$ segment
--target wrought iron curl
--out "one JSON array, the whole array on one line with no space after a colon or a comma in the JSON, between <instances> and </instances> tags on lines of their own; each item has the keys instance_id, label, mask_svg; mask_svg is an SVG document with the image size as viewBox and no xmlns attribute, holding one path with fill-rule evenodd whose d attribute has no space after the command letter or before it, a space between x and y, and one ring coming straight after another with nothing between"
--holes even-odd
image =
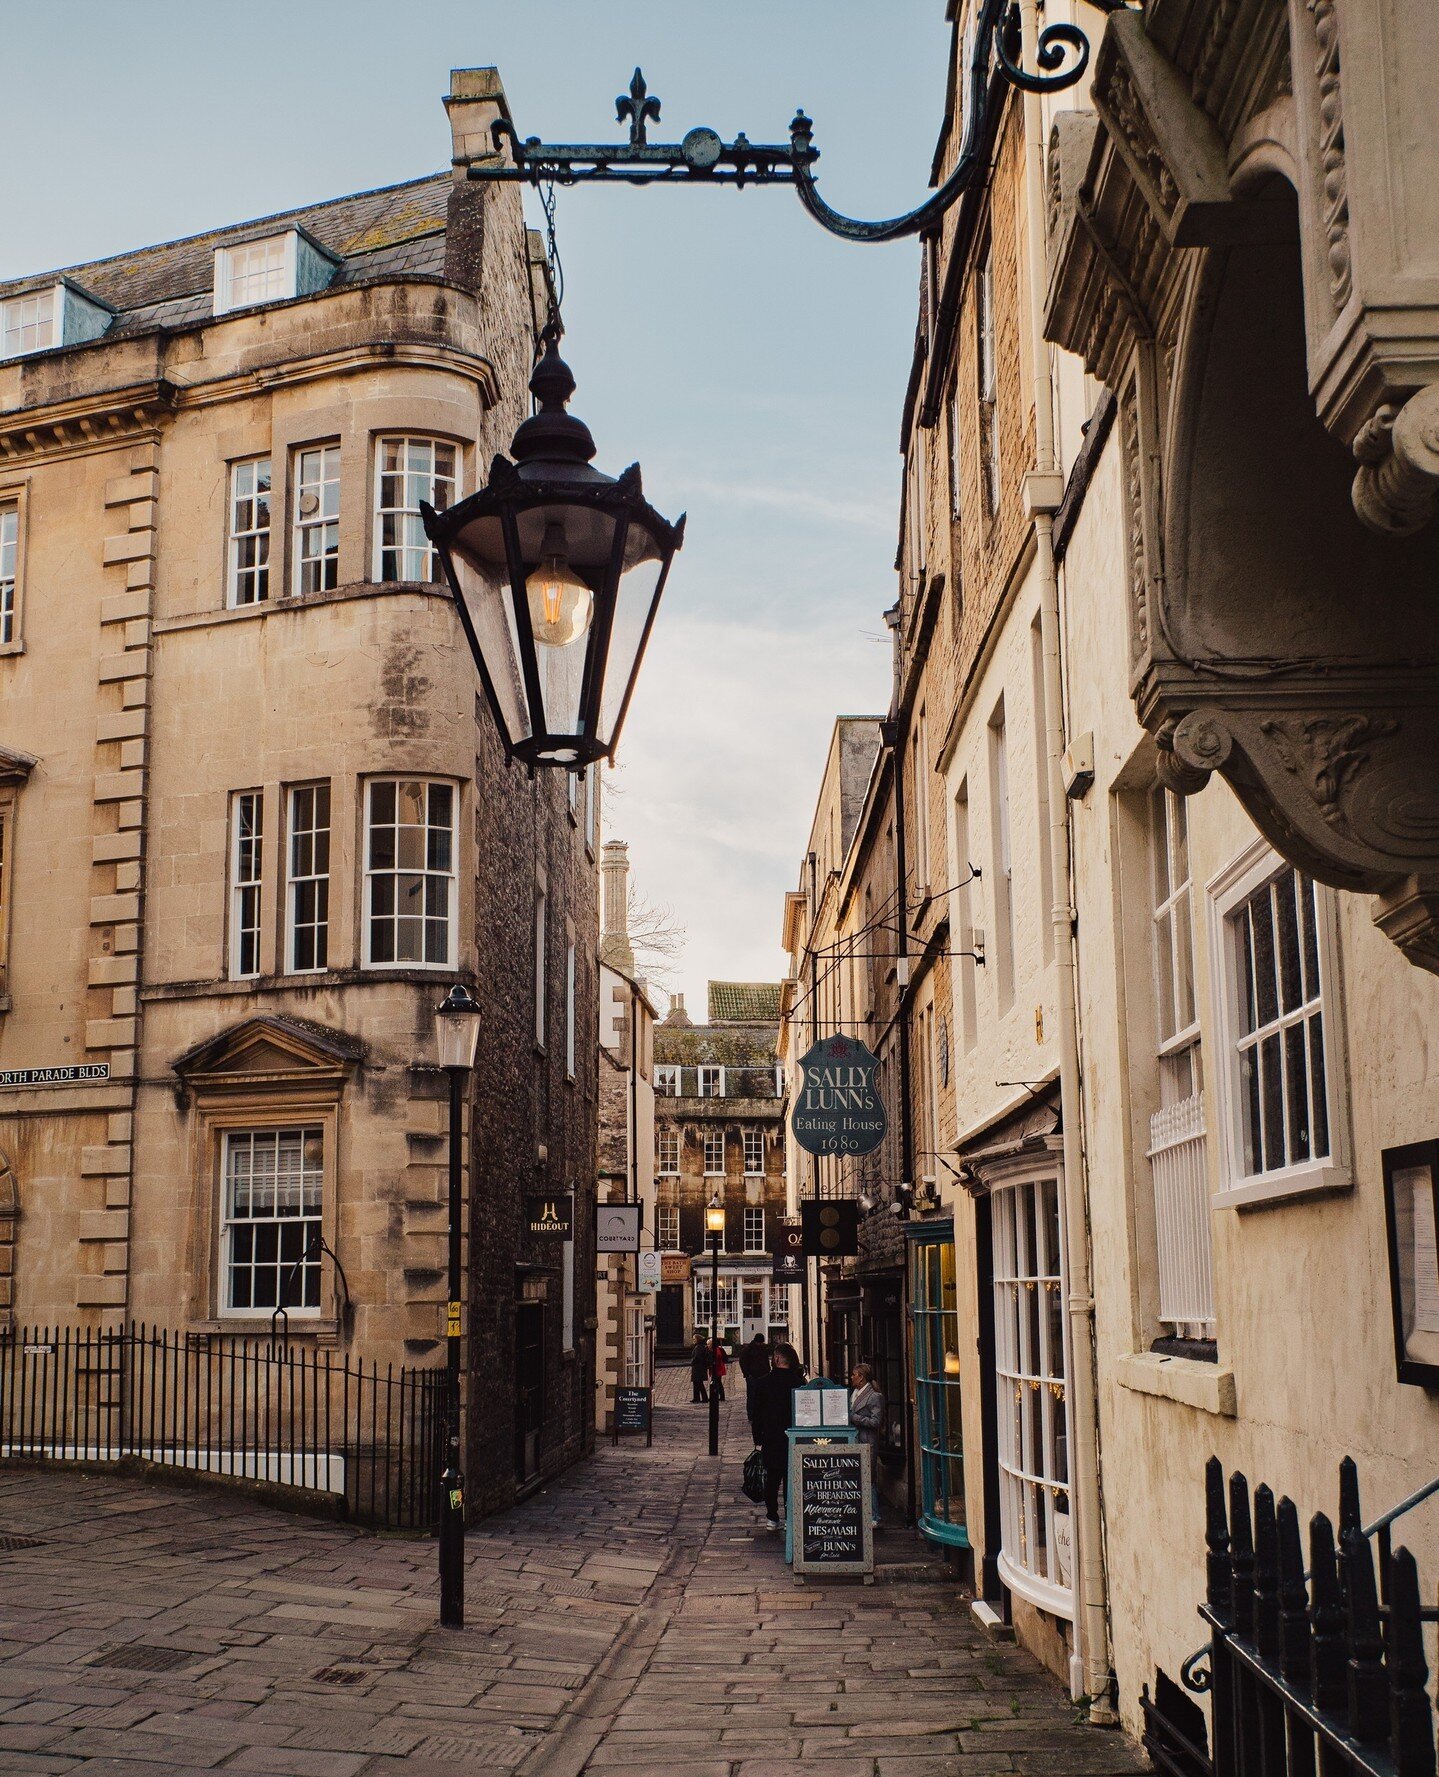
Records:
<instances>
[{"instance_id":1,"label":"wrought iron curl","mask_svg":"<svg viewBox=\"0 0 1439 1777\"><path fill-rule=\"evenodd\" d=\"M924 233L985 173L988 156L987 119L1005 84L1030 94L1054 93L1075 85L1085 74L1092 54L1089 39L1079 27L1065 22L1048 25L1037 35L1037 72L1024 69L1018 0L980 0L970 65L965 72L964 131L956 164L948 179L926 201L906 213L874 222L843 215L819 196L814 169L820 155L814 143L813 122L801 108L791 120L788 145L752 143L742 130L728 143L706 125L691 129L678 144L651 144L646 126L660 119L660 101L650 93L640 68L635 70L627 93L616 100L617 121L629 124L629 142L622 144L550 144L534 136L521 140L508 117L496 119L490 128L496 156L470 165L467 176L478 181L524 181L537 186L620 179L637 185L678 182L734 185L791 184L807 212L827 230L853 242L882 242ZM1101 12L1122 10L1126 0L1089 0Z\"/></svg>"},{"instance_id":2,"label":"wrought iron curl","mask_svg":"<svg viewBox=\"0 0 1439 1777\"><path fill-rule=\"evenodd\" d=\"M1213 1682L1212 1670L1209 1665L1211 1646L1206 1644L1183 1662L1180 1671L1181 1680L1185 1688L1198 1694L1205 1694L1211 1690Z\"/></svg>"}]
</instances>

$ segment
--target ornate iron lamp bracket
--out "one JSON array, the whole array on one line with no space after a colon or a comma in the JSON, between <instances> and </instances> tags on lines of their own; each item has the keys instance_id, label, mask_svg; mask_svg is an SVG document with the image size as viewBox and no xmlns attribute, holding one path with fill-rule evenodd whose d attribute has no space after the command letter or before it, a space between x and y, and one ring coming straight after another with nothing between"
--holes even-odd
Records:
<instances>
[{"instance_id":1,"label":"ornate iron lamp bracket","mask_svg":"<svg viewBox=\"0 0 1439 1777\"><path fill-rule=\"evenodd\" d=\"M678 144L650 143L647 126L660 120L660 101L651 95L637 67L627 93L616 100L617 121L629 123L629 141L621 144L548 144L535 137L520 139L509 119L498 119L491 128L497 159L468 166L468 178L484 182L504 181L569 185L594 180L635 184L684 183L793 186L808 213L830 232L851 241L880 242L922 233L983 175L988 156L986 118L1004 83L1030 93L1057 92L1080 81L1091 59L1088 37L1075 25L1056 22L1040 32L1036 45L1037 73L1022 68L1019 11L1013 0L980 0L967 79L964 134L954 171L924 203L902 215L872 223L847 216L828 205L817 191L812 120L801 110L793 117L788 145L752 143L742 131L729 143L707 125L691 128ZM1103 12L1119 10L1126 0L1090 0Z\"/></svg>"}]
</instances>

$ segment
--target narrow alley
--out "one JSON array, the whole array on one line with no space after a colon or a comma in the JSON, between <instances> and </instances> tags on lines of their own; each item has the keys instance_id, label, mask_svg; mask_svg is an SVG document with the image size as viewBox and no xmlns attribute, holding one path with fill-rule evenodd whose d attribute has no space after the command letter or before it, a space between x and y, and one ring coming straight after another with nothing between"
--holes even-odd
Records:
<instances>
[{"instance_id":1,"label":"narrow alley","mask_svg":"<svg viewBox=\"0 0 1439 1777\"><path fill-rule=\"evenodd\" d=\"M795 1584L776 1540L739 1490L739 1468L749 1447L735 1404L726 1403L724 1457L718 1469L704 1453L706 1413L688 1404L688 1372L661 1370L655 1444L610 1445L516 1509L476 1527L469 1540L467 1629L437 1629L433 1542L384 1538L250 1506L227 1494L65 1472L5 1472L0 1479L0 1769L13 1776L162 1777L217 1770L295 1777L448 1777L456 1771L513 1771L547 1777L623 1768L628 1776L775 1777L817 1757L830 1777L925 1777L931 1773L1098 1777L1145 1768L1122 1737L1079 1726L1059 1687L1024 1650L988 1642L955 1599L944 1572L903 1529L880 1534L876 1583Z\"/></svg>"}]
</instances>

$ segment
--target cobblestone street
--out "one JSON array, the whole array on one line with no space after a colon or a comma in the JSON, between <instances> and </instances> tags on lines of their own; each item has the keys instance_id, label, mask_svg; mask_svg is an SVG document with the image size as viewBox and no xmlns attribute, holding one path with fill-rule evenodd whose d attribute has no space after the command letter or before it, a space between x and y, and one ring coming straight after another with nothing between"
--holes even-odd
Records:
<instances>
[{"instance_id":1,"label":"cobblestone street","mask_svg":"<svg viewBox=\"0 0 1439 1777\"><path fill-rule=\"evenodd\" d=\"M986 1641L922 1547L901 1530L880 1536L878 1583L796 1586L758 1512L739 1493L739 1467L749 1447L740 1409L727 1403L725 1457L718 1474L705 1453L705 1410L688 1405L688 1373L661 1371L655 1445L606 1446L558 1483L470 1534L466 1631L436 1629L435 1547L268 1512L217 1493L61 1473L0 1473L0 1772L145 1777L218 1770L295 1777L438 1777L471 1770L559 1775L624 1769L628 1777L771 1777L822 1758L827 1777L925 1777L932 1773L1093 1777L1148 1768L1118 1735L1078 1726L1061 1689L1023 1652Z\"/></svg>"}]
</instances>

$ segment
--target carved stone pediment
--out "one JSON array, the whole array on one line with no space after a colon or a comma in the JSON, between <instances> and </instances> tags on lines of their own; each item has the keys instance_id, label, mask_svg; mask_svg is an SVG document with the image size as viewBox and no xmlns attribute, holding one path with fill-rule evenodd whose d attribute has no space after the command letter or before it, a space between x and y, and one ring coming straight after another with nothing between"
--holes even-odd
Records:
<instances>
[{"instance_id":1,"label":"carved stone pediment","mask_svg":"<svg viewBox=\"0 0 1439 1777\"><path fill-rule=\"evenodd\" d=\"M263 1015L243 1021L191 1048L170 1065L183 1084L198 1091L250 1090L262 1082L275 1086L295 1085L307 1088L327 1085L338 1088L364 1056L363 1044L345 1034L316 1024L279 1015Z\"/></svg>"},{"instance_id":2,"label":"carved stone pediment","mask_svg":"<svg viewBox=\"0 0 1439 1777\"><path fill-rule=\"evenodd\" d=\"M1397 127L1375 94L1412 104L1416 79L1395 63L1396 46L1429 44L1439 67L1439 8L1429 0L1355 0L1349 11L1321 0L1154 0L1145 10L1112 16L1096 64L1092 135L1082 176L1073 171L1078 128L1052 144L1049 337L1077 353L1115 392L1128 544L1132 688L1141 720L1159 740L1165 780L1187 793L1221 771L1270 842L1321 881L1379 896L1375 919L1416 963L1439 972L1439 529L1439 395L1439 320L1439 135L1426 133L1429 191L1412 189L1426 146L1355 141L1356 117L1373 133ZM1401 244L1386 213L1361 241L1380 169L1401 180L1400 207L1435 224ZM1384 240L1394 304L1386 310L1374 242ZM1373 41L1351 30L1351 14L1370 21Z\"/></svg>"}]
</instances>

